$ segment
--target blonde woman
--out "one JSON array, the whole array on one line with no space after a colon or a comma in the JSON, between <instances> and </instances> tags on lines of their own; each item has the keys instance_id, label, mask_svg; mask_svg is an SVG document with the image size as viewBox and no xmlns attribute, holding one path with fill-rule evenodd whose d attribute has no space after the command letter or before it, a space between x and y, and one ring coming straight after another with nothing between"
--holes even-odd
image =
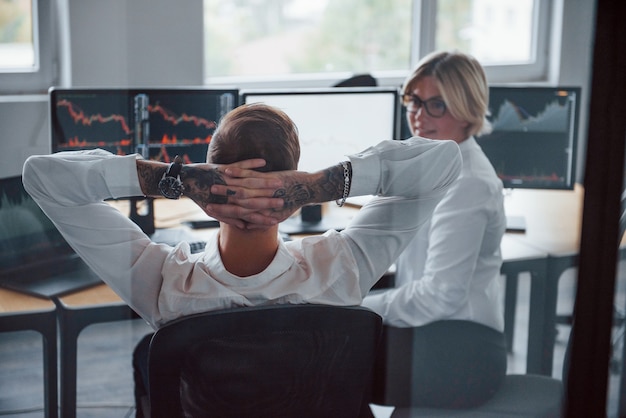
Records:
<instances>
[{"instance_id":1,"label":"blonde woman","mask_svg":"<svg viewBox=\"0 0 626 418\"><path fill-rule=\"evenodd\" d=\"M506 347L503 333L504 323L499 281L501 262L500 243L505 230L502 184L474 137L491 130L486 117L488 113L488 86L483 68L473 57L459 52L437 52L424 57L403 85L403 103L406 107L408 124L413 135L435 140L454 140L461 149L463 168L459 181L452 186L435 209L432 217L421 229L398 259L395 288L367 296L362 304L381 314L386 324L397 327L417 327L415 331L424 341L413 354L417 370L412 377L417 388L411 395L414 403L427 406L464 407L482 403L498 389L506 371Z\"/></svg>"}]
</instances>

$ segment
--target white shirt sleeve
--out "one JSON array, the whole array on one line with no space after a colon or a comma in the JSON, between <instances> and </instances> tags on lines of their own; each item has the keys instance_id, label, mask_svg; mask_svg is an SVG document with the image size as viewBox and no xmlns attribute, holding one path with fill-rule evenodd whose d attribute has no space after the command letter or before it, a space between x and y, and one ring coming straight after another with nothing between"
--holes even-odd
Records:
<instances>
[{"instance_id":1,"label":"white shirt sleeve","mask_svg":"<svg viewBox=\"0 0 626 418\"><path fill-rule=\"evenodd\" d=\"M158 316L157 303L162 281L161 270L169 251L166 246L153 243L127 216L102 200L142 195L136 168L136 155L117 156L102 150L63 152L50 155L29 157L24 165L23 174L24 187L51 220L82 259L132 308L150 318Z\"/></svg>"},{"instance_id":2,"label":"white shirt sleeve","mask_svg":"<svg viewBox=\"0 0 626 418\"><path fill-rule=\"evenodd\" d=\"M359 154L350 157L353 170L353 178L350 195L374 194L380 196L363 207L348 226L344 232L351 240L351 247L359 268L361 291L364 296L405 248L421 226L429 220L435 208L448 190L457 179L461 171L462 162L457 144L452 141L437 141L415 137L404 141L385 141Z\"/></svg>"}]
</instances>

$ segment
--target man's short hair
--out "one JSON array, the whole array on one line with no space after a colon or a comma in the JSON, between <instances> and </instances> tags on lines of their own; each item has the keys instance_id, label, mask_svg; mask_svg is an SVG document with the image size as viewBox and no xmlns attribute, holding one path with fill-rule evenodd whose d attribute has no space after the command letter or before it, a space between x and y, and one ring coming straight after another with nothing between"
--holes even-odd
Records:
<instances>
[{"instance_id":1,"label":"man's short hair","mask_svg":"<svg viewBox=\"0 0 626 418\"><path fill-rule=\"evenodd\" d=\"M293 122L286 113L277 108L259 103L239 106L224 116L221 121L210 142L206 162L220 164L228 164L252 158L263 158L266 162L266 166L259 168L262 172L273 171L296 170L300 155L300 148L297 128Z\"/></svg>"}]
</instances>

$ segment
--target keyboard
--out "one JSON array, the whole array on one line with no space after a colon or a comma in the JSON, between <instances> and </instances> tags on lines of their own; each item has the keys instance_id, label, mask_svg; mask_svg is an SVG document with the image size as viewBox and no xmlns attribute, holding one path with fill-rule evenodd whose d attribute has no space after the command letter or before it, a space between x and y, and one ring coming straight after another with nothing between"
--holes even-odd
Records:
<instances>
[{"instance_id":1,"label":"keyboard","mask_svg":"<svg viewBox=\"0 0 626 418\"><path fill-rule=\"evenodd\" d=\"M206 242L202 241L197 241L195 242L191 242L189 243L190 249L192 254L198 253L204 251L204 250L206 246Z\"/></svg>"}]
</instances>

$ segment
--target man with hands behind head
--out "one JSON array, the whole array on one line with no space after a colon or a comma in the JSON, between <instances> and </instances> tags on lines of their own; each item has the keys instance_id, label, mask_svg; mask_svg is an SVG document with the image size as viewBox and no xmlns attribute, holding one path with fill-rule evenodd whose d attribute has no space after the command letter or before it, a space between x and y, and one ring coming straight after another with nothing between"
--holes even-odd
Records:
<instances>
[{"instance_id":1,"label":"man with hands behind head","mask_svg":"<svg viewBox=\"0 0 626 418\"><path fill-rule=\"evenodd\" d=\"M25 187L80 256L119 296L155 329L176 318L204 311L272 303L309 303L339 305L359 305L368 291L400 254L457 178L462 167L458 146L453 141L435 141L419 138L403 141L384 141L334 166L315 173L296 172L299 155L297 128L283 111L261 104L239 106L223 118L211 141L206 164L181 165L179 161L172 164L144 160L137 156L116 156L101 150L69 152L29 157L24 166L23 177ZM105 199L140 195L177 197L182 195L190 198L210 215L220 220L220 226L202 253L192 254L187 243L174 247L153 242L127 217L106 203ZM346 197L371 194L381 196L364 206L342 232L329 231L322 235L284 242L278 233L278 224L304 205L336 200L342 204Z\"/></svg>"}]
</instances>

